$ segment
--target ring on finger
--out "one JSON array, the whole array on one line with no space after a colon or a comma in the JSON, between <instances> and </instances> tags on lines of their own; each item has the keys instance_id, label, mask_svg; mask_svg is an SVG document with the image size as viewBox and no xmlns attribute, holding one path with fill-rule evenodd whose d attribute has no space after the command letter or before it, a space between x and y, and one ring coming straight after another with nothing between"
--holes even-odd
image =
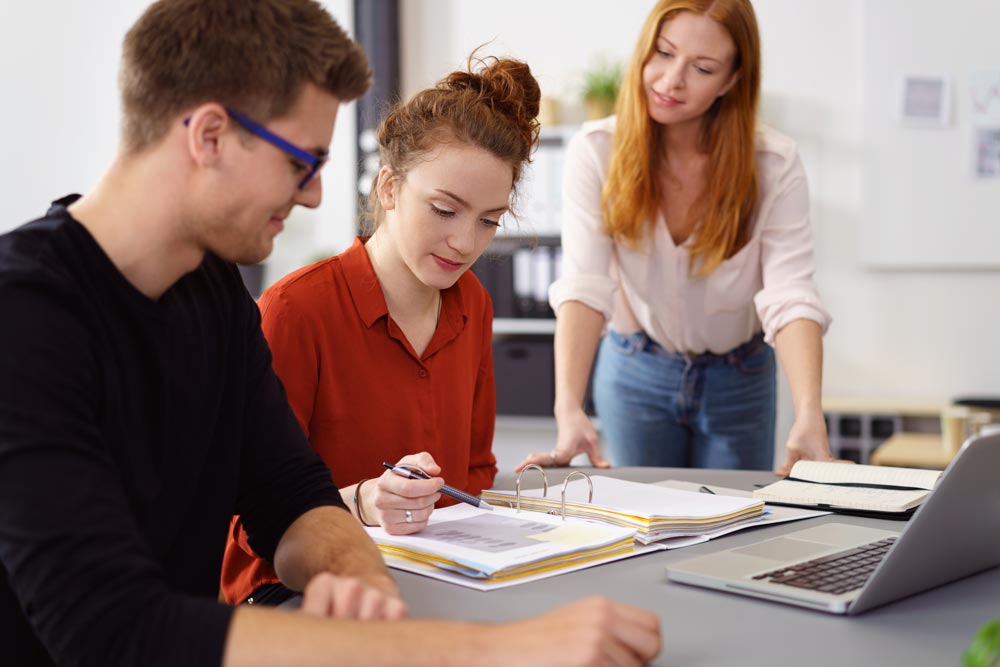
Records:
<instances>
[{"instance_id":1,"label":"ring on finger","mask_svg":"<svg viewBox=\"0 0 1000 667\"><path fill-rule=\"evenodd\" d=\"M405 510L405 519L406 523L412 523L413 521L413 516L411 511L409 510Z\"/></svg>"}]
</instances>

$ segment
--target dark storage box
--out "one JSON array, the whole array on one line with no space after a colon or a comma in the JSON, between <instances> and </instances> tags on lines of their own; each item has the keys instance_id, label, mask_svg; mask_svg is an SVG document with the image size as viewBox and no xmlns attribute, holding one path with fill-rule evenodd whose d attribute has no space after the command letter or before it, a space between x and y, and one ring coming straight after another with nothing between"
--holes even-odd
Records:
<instances>
[{"instance_id":1,"label":"dark storage box","mask_svg":"<svg viewBox=\"0 0 1000 667\"><path fill-rule=\"evenodd\" d=\"M495 341L493 347L497 397L497 413L507 415L552 416L554 397L554 361L552 340L549 336L539 339L512 339Z\"/></svg>"}]
</instances>

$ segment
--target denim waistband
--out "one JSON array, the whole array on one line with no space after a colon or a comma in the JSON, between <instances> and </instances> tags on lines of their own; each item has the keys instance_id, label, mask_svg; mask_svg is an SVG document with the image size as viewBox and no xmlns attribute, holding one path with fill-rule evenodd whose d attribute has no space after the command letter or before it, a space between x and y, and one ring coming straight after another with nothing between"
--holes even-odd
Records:
<instances>
[{"instance_id":1,"label":"denim waistband","mask_svg":"<svg viewBox=\"0 0 1000 667\"><path fill-rule=\"evenodd\" d=\"M668 351L650 338L643 330L633 334L625 335L609 330L609 335L612 335L621 341L628 341L629 345L635 349L652 353L677 362L706 365L716 363L734 363L745 357L754 354L766 345L763 332L757 333L749 340L727 352L719 354L709 352L698 354L675 352Z\"/></svg>"}]
</instances>

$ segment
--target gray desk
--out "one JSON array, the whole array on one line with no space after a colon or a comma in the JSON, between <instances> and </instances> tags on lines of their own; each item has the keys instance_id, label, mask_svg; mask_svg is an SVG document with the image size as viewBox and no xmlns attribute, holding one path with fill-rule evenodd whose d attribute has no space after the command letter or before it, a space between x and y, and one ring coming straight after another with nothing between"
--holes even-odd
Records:
<instances>
[{"instance_id":1,"label":"gray desk","mask_svg":"<svg viewBox=\"0 0 1000 667\"><path fill-rule=\"evenodd\" d=\"M519 619L589 595L598 594L656 611L661 616L664 650L653 665L703 666L794 665L853 667L868 665L956 665L978 627L1000 614L1000 567L855 617L843 617L666 582L665 568L669 563L700 554L764 539L820 522L839 521L901 530L905 523L832 515L819 518L743 531L699 545L671 551L653 553L539 581L485 593L408 573L392 570L414 617L446 617L483 621ZM638 468L620 468L609 471L582 470L645 482L678 479L746 489L776 479L768 472L757 472ZM549 470L550 485L559 484L568 469ZM514 476L501 474L495 486L513 489ZM524 479L529 489L541 486L536 474Z\"/></svg>"}]
</instances>

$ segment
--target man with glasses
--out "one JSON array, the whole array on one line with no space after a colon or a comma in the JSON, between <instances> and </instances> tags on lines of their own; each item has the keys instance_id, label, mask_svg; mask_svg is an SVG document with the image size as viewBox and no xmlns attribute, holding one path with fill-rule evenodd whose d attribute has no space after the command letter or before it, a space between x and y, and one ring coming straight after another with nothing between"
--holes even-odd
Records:
<instances>
[{"instance_id":1,"label":"man with glasses","mask_svg":"<svg viewBox=\"0 0 1000 667\"><path fill-rule=\"evenodd\" d=\"M301 590L321 572L346 576L316 578L309 604L346 616L397 618L406 611L374 545L346 509L322 461L310 451L274 374L255 304L242 285L235 262L254 264L268 256L285 219L295 205L315 207L321 202L320 168L325 161L339 104L362 95L371 78L365 55L319 5L307 0L168 0L152 5L126 35L121 73L122 144L118 155L93 191L56 200L47 215L0 238L0 305L8 315L0 333L5 352L0 362L0 621L6 638L3 663L13 650L13 664L214 664L248 649L259 655L276 645L281 622L256 609L237 612L215 602L226 532L234 511L252 517L254 548L273 561L291 587Z\"/></svg>"},{"instance_id":2,"label":"man with glasses","mask_svg":"<svg viewBox=\"0 0 1000 667\"><path fill-rule=\"evenodd\" d=\"M0 237L0 431L0 660L13 665L227 665L515 663L520 655L549 664L583 664L605 653L628 658L615 663L638 664L635 634L641 624L647 658L659 623L646 613L603 600L585 601L518 624L488 626L440 621L355 622L401 618L405 608L376 548L345 507L324 463L310 450L273 371L255 303L243 287L235 264L264 260L292 207L320 204L320 176L340 102L357 98L370 84L365 55L314 0L160 0L148 8L126 37L121 71L122 131L119 154L91 193L58 199L45 216ZM253 606L227 607L216 601L225 538L233 513L240 513L254 551L271 561L287 587L304 591L302 614Z\"/></svg>"},{"instance_id":3,"label":"man with glasses","mask_svg":"<svg viewBox=\"0 0 1000 667\"><path fill-rule=\"evenodd\" d=\"M266 141L289 155L298 161L296 168L305 174L298 185L298 189L304 189L309 182L325 165L329 159L325 149L317 149L318 155L312 153L271 132L265 127L259 124L242 114L226 106L226 111L230 118L254 135ZM184 120L185 127L189 124L190 118Z\"/></svg>"}]
</instances>

